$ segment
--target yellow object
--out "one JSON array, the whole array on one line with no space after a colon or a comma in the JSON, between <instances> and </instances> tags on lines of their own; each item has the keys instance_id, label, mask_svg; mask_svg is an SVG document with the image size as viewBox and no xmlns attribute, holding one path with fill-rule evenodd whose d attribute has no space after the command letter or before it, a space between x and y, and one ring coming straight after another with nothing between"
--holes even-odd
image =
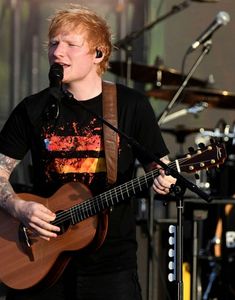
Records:
<instances>
[{"instance_id":1,"label":"yellow object","mask_svg":"<svg viewBox=\"0 0 235 300\"><path fill-rule=\"evenodd\" d=\"M184 283L183 288L183 299L186 300L190 300L190 288L191 278L190 271L190 267L189 263L185 262L183 264L183 285Z\"/></svg>"}]
</instances>

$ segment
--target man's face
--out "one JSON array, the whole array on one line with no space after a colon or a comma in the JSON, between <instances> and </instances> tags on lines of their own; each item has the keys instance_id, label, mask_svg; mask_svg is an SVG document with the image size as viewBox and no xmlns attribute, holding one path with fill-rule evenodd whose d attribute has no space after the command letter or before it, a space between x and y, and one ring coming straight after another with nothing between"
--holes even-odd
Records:
<instances>
[{"instance_id":1,"label":"man's face","mask_svg":"<svg viewBox=\"0 0 235 300\"><path fill-rule=\"evenodd\" d=\"M64 70L64 74L63 83L70 84L76 82L80 82L88 78L93 76L96 72L97 62L96 63L95 53L90 53L88 44L86 41L84 34L73 32L72 33L66 32L60 32L54 37L50 39L49 45L49 49L48 53L49 61L50 65L54 63L58 63L62 65Z\"/></svg>"}]
</instances>

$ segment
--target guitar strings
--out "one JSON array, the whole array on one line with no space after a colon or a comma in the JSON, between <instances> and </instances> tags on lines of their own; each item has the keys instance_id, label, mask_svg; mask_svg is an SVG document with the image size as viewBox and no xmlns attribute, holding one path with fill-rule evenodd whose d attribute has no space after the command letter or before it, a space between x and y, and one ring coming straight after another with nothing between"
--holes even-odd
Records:
<instances>
[{"instance_id":1,"label":"guitar strings","mask_svg":"<svg viewBox=\"0 0 235 300\"><path fill-rule=\"evenodd\" d=\"M122 188L128 189L129 188L133 188L133 191L136 187L140 187L140 181L146 180L147 186L149 186L147 182L148 180L152 179L154 180L153 176L155 172L159 171L159 169L156 169L149 172L145 175L138 178L138 177L128 182L114 188L114 189L105 192L90 199L88 199L81 203L75 205L65 211L59 212L53 224L57 225L71 218L72 220L75 219L79 222L97 213L96 209L102 207L103 209L107 208L105 202L107 205L107 195L116 197L117 201L121 196L124 200L123 194L128 194L128 192L122 192ZM169 168L175 168L176 163L175 161L168 164ZM181 164L189 160L189 158L183 158L177 160L181 162ZM84 218L81 219L78 213L82 214ZM190 163L191 166L196 163ZM94 213L93 214L92 209L95 209ZM133 196L136 193L134 192ZM192 159L190 156L190 160ZM186 166L188 165L183 165Z\"/></svg>"},{"instance_id":2,"label":"guitar strings","mask_svg":"<svg viewBox=\"0 0 235 300\"><path fill-rule=\"evenodd\" d=\"M106 203L107 205L107 197L113 196L112 195L117 197L117 198L123 195L124 194L129 194L124 192L122 194L122 188L124 191L124 187L127 190L131 188L132 188L133 191L138 185L139 187L139 182L136 182L141 178L135 178L135 179L116 187L113 190L107 191L90 199L88 199L83 202L72 207L66 211L59 212L57 216L55 221L57 221L57 222L53 222L53 224L58 224L56 223L59 222L67 220L72 215L73 218L73 209L75 212L75 217L77 211L80 210L79 212L84 214L89 213L88 210L94 209L101 206L104 208L107 208ZM146 180L152 178L154 171L157 172L157 170L154 170L149 172L146 176ZM143 176L142 180L145 177ZM97 203L97 205L93 204ZM95 212L94 215L96 214Z\"/></svg>"},{"instance_id":3,"label":"guitar strings","mask_svg":"<svg viewBox=\"0 0 235 300\"><path fill-rule=\"evenodd\" d=\"M109 193L114 196L120 197L123 194L121 190L122 190L121 187L131 187L135 188L135 187L139 186L139 178L135 178L133 182L133 180L124 184L113 189L115 193L111 190L97 196L91 199L88 199L83 202L72 207L69 210L58 213L58 215L55 221L59 222L63 221L61 222L68 220L72 215L72 220L74 215L76 217L79 219L77 213L79 212L84 214L85 218L81 218L83 219L77 221L81 221L86 218L91 216L88 211L88 210L95 209L100 206L101 203L104 208L103 202L104 204L104 200L107 201L106 196ZM156 171L156 168L155 170L151 171L145 175L142 179L146 176L146 180L149 176L153 177L153 171ZM183 159L179 159L182 161L188 161L188 157ZM171 166L175 165L175 162L173 162L168 165ZM96 211L91 215L95 215L97 213ZM95 207L94 203L97 203ZM192 162L190 165L193 166ZM98 204L97 201L97 200L99 200Z\"/></svg>"},{"instance_id":4,"label":"guitar strings","mask_svg":"<svg viewBox=\"0 0 235 300\"><path fill-rule=\"evenodd\" d=\"M115 193L113 192L112 194L111 190L106 192L91 199L87 199L87 200L81 203L76 205L68 210L60 213L61 215L58 214L58 218L55 220L59 222L67 220L69 219L72 214L72 218L74 216L78 218L78 209L80 209L79 213L84 214L85 218L81 218L83 219L77 221L81 221L86 218L91 216L88 210L95 209L100 206L101 203L104 209L104 200L107 200L106 197L107 194L110 193L110 195L117 196L117 198L121 196L123 196L121 191L121 187L126 186L126 188L131 186L134 188L138 186L139 186L139 178L136 178L136 182L132 181L128 182L121 186L119 186L114 189ZM153 176L153 172L146 173L149 175L143 177ZM174 166L175 162L169 164L169 166ZM187 161L188 159L186 158L180 160L184 161L183 160ZM97 213L96 211L91 215L95 215ZM94 203L97 203L95 207ZM73 213L72 210L76 210ZM97 200L99 200L98 204L97 201ZM194 164L190 164L191 166ZM152 170L155 171L157 170Z\"/></svg>"},{"instance_id":5,"label":"guitar strings","mask_svg":"<svg viewBox=\"0 0 235 300\"><path fill-rule=\"evenodd\" d=\"M73 216L75 216L76 217L78 211L81 215L87 216L88 217L90 213L88 212L92 210L92 209L96 210L96 208L101 207L104 209L107 208L107 198L111 198L113 196L112 195L117 197L115 198L117 198L124 195L129 193L124 191L124 189L127 190L131 188L132 188L133 191L135 187L139 186L140 185L135 182L131 181L126 183L111 190L96 196L94 198L88 199L83 202L72 207L68 210L63 212L58 213L57 217L55 221L59 222L64 220L71 215L73 220ZM148 177L152 177L152 175L148 173ZM94 215L97 214L95 210ZM78 219L80 219L78 215L77 217ZM148 180L147 177L146 180Z\"/></svg>"}]
</instances>

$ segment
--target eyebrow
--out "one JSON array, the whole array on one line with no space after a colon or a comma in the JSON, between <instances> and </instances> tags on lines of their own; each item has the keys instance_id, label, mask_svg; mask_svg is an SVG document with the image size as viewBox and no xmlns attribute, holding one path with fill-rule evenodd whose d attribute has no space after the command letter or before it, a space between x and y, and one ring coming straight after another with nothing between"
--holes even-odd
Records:
<instances>
[{"instance_id":1,"label":"eyebrow","mask_svg":"<svg viewBox=\"0 0 235 300\"><path fill-rule=\"evenodd\" d=\"M85 42L84 38L83 40L77 40L70 38L64 38L63 37L62 42L71 43L79 46L83 46ZM59 41L56 37L53 38L52 39L51 37L50 42L54 42Z\"/></svg>"}]
</instances>

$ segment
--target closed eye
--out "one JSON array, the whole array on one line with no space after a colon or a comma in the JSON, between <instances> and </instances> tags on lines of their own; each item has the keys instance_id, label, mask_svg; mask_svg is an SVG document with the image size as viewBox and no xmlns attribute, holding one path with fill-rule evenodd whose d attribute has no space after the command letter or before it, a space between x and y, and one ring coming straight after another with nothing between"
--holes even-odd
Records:
<instances>
[{"instance_id":1,"label":"closed eye","mask_svg":"<svg viewBox=\"0 0 235 300\"><path fill-rule=\"evenodd\" d=\"M71 47L76 47L81 48L83 45L83 43L79 44L72 43L68 43L68 46Z\"/></svg>"},{"instance_id":2,"label":"closed eye","mask_svg":"<svg viewBox=\"0 0 235 300\"><path fill-rule=\"evenodd\" d=\"M80 46L75 44L69 43L68 45L71 47L82 47Z\"/></svg>"},{"instance_id":3,"label":"closed eye","mask_svg":"<svg viewBox=\"0 0 235 300\"><path fill-rule=\"evenodd\" d=\"M57 41L50 41L49 46L49 48L57 46L59 42Z\"/></svg>"}]
</instances>

